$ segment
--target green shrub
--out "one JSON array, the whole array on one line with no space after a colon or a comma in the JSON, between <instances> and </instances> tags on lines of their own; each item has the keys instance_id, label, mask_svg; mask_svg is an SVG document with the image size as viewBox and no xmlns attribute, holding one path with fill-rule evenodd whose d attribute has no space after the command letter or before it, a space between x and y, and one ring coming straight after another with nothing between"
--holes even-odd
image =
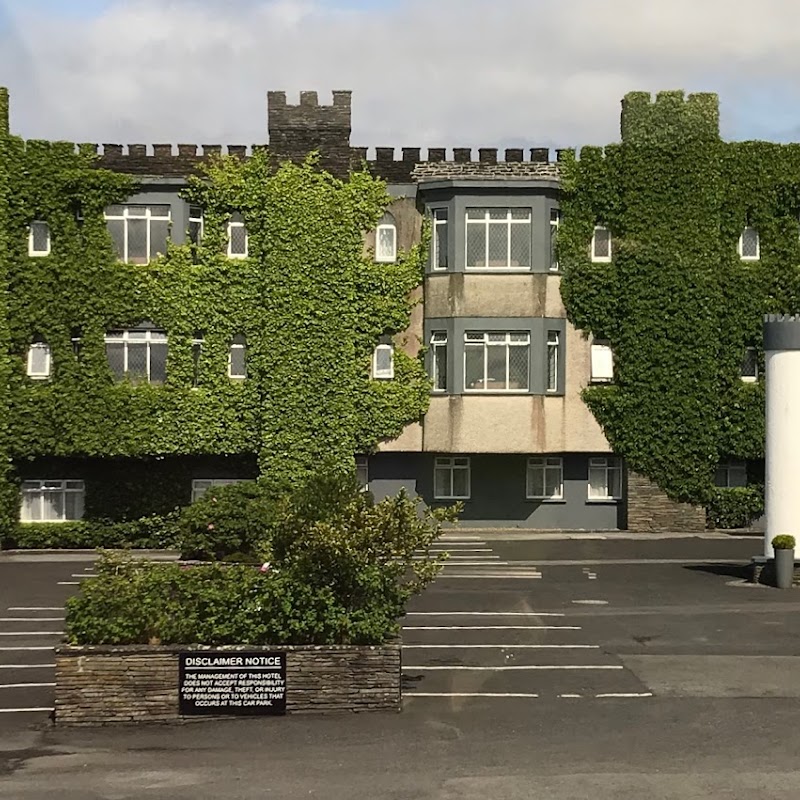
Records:
<instances>
[{"instance_id":1,"label":"green shrub","mask_svg":"<svg viewBox=\"0 0 800 800\"><path fill-rule=\"evenodd\" d=\"M779 550L789 550L794 549L796 544L794 536L787 534L781 534L774 537L771 542L773 549Z\"/></svg>"},{"instance_id":2,"label":"green shrub","mask_svg":"<svg viewBox=\"0 0 800 800\"><path fill-rule=\"evenodd\" d=\"M726 529L745 528L749 526L764 513L764 501L763 486L754 484L745 487L727 488L716 488L707 507L707 523L710 528Z\"/></svg>"},{"instance_id":3,"label":"green shrub","mask_svg":"<svg viewBox=\"0 0 800 800\"><path fill-rule=\"evenodd\" d=\"M253 481L210 488L201 499L182 509L180 517L180 548L184 558L209 561L216 560L266 560L269 556L269 534L274 504L268 491Z\"/></svg>"},{"instance_id":4,"label":"green shrub","mask_svg":"<svg viewBox=\"0 0 800 800\"><path fill-rule=\"evenodd\" d=\"M50 522L28 523L18 523L2 541L2 549L113 549L118 548L167 549L176 547L178 540L178 515L174 512L166 515L155 515L127 522L114 522L107 520L85 520L57 523Z\"/></svg>"}]
</instances>

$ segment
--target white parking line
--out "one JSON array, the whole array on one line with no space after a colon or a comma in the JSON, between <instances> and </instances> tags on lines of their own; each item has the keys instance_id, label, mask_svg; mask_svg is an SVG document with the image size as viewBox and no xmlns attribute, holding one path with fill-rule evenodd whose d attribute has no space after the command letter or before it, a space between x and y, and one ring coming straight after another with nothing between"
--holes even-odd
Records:
<instances>
[{"instance_id":1,"label":"white parking line","mask_svg":"<svg viewBox=\"0 0 800 800\"><path fill-rule=\"evenodd\" d=\"M5 669L11 670L22 669L34 669L55 668L56 664L54 663L50 663L46 664L37 664L15 665L0 665L0 670Z\"/></svg>"},{"instance_id":2,"label":"white parking line","mask_svg":"<svg viewBox=\"0 0 800 800\"><path fill-rule=\"evenodd\" d=\"M0 632L0 636L13 636L17 637L34 636L62 636L66 633L63 631L21 631L19 632Z\"/></svg>"},{"instance_id":3,"label":"white parking line","mask_svg":"<svg viewBox=\"0 0 800 800\"><path fill-rule=\"evenodd\" d=\"M453 698L466 698L471 697L476 698L480 697L503 698L538 698L539 694L531 693L451 693L442 692L438 693L434 692L403 692L403 697L430 697Z\"/></svg>"},{"instance_id":4,"label":"white parking line","mask_svg":"<svg viewBox=\"0 0 800 800\"><path fill-rule=\"evenodd\" d=\"M71 577L76 578L86 579L90 578L97 577L97 574L72 574Z\"/></svg>"},{"instance_id":5,"label":"white parking line","mask_svg":"<svg viewBox=\"0 0 800 800\"><path fill-rule=\"evenodd\" d=\"M0 651L4 652L25 651L50 651L55 650L53 646L12 646L8 647L0 647Z\"/></svg>"},{"instance_id":6,"label":"white parking line","mask_svg":"<svg viewBox=\"0 0 800 800\"><path fill-rule=\"evenodd\" d=\"M53 707L29 707L27 708L0 708L0 714L5 713L22 713L45 712L51 712L54 710Z\"/></svg>"},{"instance_id":7,"label":"white parking line","mask_svg":"<svg viewBox=\"0 0 800 800\"><path fill-rule=\"evenodd\" d=\"M54 687L56 683L17 683L15 684L0 684L0 689L35 688L50 687Z\"/></svg>"},{"instance_id":8,"label":"white parking line","mask_svg":"<svg viewBox=\"0 0 800 800\"><path fill-rule=\"evenodd\" d=\"M403 644L401 649L506 649L510 650L521 649L600 649L600 645L590 644L427 644Z\"/></svg>"},{"instance_id":9,"label":"white parking line","mask_svg":"<svg viewBox=\"0 0 800 800\"><path fill-rule=\"evenodd\" d=\"M583 605L608 605L608 601L604 600L598 600L586 599L584 600L574 600L570 601L574 604Z\"/></svg>"},{"instance_id":10,"label":"white parking line","mask_svg":"<svg viewBox=\"0 0 800 800\"><path fill-rule=\"evenodd\" d=\"M581 694L566 693L564 694L559 694L558 697L561 698L582 698Z\"/></svg>"},{"instance_id":11,"label":"white parking line","mask_svg":"<svg viewBox=\"0 0 800 800\"><path fill-rule=\"evenodd\" d=\"M0 622L62 622L66 619L63 617L0 617Z\"/></svg>"},{"instance_id":12,"label":"white parking line","mask_svg":"<svg viewBox=\"0 0 800 800\"><path fill-rule=\"evenodd\" d=\"M80 581L60 581L56 583L58 584L56 585L63 586L76 586L80 585Z\"/></svg>"},{"instance_id":13,"label":"white parking line","mask_svg":"<svg viewBox=\"0 0 800 800\"><path fill-rule=\"evenodd\" d=\"M571 671L590 670L621 670L625 668L621 665L525 665L503 666L441 666L403 665L403 669L429 671L457 670L466 671L526 671L549 670L567 670Z\"/></svg>"},{"instance_id":14,"label":"white parking line","mask_svg":"<svg viewBox=\"0 0 800 800\"><path fill-rule=\"evenodd\" d=\"M63 605L59 607L11 607L7 610L9 611L64 611Z\"/></svg>"},{"instance_id":15,"label":"white parking line","mask_svg":"<svg viewBox=\"0 0 800 800\"><path fill-rule=\"evenodd\" d=\"M637 698L652 697L654 694L648 692L646 693L604 693L595 695L596 698Z\"/></svg>"},{"instance_id":16,"label":"white parking line","mask_svg":"<svg viewBox=\"0 0 800 800\"><path fill-rule=\"evenodd\" d=\"M428 612L407 612L405 616L490 616L513 617L564 617L566 613L556 612L505 612L483 611L474 612L462 611L447 611L435 612L432 611Z\"/></svg>"},{"instance_id":17,"label":"white parking line","mask_svg":"<svg viewBox=\"0 0 800 800\"><path fill-rule=\"evenodd\" d=\"M506 626L403 626L403 630L582 630L581 626L537 626L515 625L508 625Z\"/></svg>"}]
</instances>

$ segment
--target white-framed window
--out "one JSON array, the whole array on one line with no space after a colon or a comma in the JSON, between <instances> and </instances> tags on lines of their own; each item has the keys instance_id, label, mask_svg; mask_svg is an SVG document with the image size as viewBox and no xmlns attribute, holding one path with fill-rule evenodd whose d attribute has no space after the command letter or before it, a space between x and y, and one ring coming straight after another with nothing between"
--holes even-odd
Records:
<instances>
[{"instance_id":1,"label":"white-framed window","mask_svg":"<svg viewBox=\"0 0 800 800\"><path fill-rule=\"evenodd\" d=\"M442 271L448 269L448 209L445 208L433 209L433 222L432 253L431 266L434 271Z\"/></svg>"},{"instance_id":2,"label":"white-framed window","mask_svg":"<svg viewBox=\"0 0 800 800\"><path fill-rule=\"evenodd\" d=\"M528 331L510 332L494 332L470 331L465 333L464 352L464 391L517 392L529 390L530 358L530 335Z\"/></svg>"},{"instance_id":3,"label":"white-framed window","mask_svg":"<svg viewBox=\"0 0 800 800\"><path fill-rule=\"evenodd\" d=\"M123 262L137 264L146 264L158 256L166 253L171 222L170 205L110 205L105 211L106 224L118 257Z\"/></svg>"},{"instance_id":4,"label":"white-framed window","mask_svg":"<svg viewBox=\"0 0 800 800\"><path fill-rule=\"evenodd\" d=\"M188 242L196 246L201 243L204 233L204 219L203 210L200 206L194 205L190 205L189 210L189 223L187 232Z\"/></svg>"},{"instance_id":5,"label":"white-framed window","mask_svg":"<svg viewBox=\"0 0 800 800\"><path fill-rule=\"evenodd\" d=\"M391 344L379 344L374 349L372 361L372 377L375 379L386 380L394 378L394 346Z\"/></svg>"},{"instance_id":6,"label":"white-framed window","mask_svg":"<svg viewBox=\"0 0 800 800\"><path fill-rule=\"evenodd\" d=\"M227 254L229 258L242 259L248 257L249 247L249 239L243 215L239 212L234 212L229 219L227 227Z\"/></svg>"},{"instance_id":7,"label":"white-framed window","mask_svg":"<svg viewBox=\"0 0 800 800\"><path fill-rule=\"evenodd\" d=\"M108 331L105 336L106 353L110 368L118 380L130 379L136 381L145 381L156 384L165 383L168 346L167 334L163 331L151 328L139 328Z\"/></svg>"},{"instance_id":8,"label":"white-framed window","mask_svg":"<svg viewBox=\"0 0 800 800\"><path fill-rule=\"evenodd\" d=\"M83 480L26 480L21 483L21 504L20 521L25 522L61 522L81 519L84 513L85 485Z\"/></svg>"},{"instance_id":9,"label":"white-framed window","mask_svg":"<svg viewBox=\"0 0 800 800\"><path fill-rule=\"evenodd\" d=\"M192 494L191 501L194 502L202 498L207 491L213 487L224 486L240 483L247 479L192 479Z\"/></svg>"},{"instance_id":10,"label":"white-framed window","mask_svg":"<svg viewBox=\"0 0 800 800\"><path fill-rule=\"evenodd\" d=\"M192 388L198 388L200 381L200 364L205 343L203 330L196 330L191 340L192 364Z\"/></svg>"},{"instance_id":11,"label":"white-framed window","mask_svg":"<svg viewBox=\"0 0 800 800\"><path fill-rule=\"evenodd\" d=\"M433 384L433 391L438 392L443 392L447 391L447 372L448 350L448 339L446 331L436 331L431 334L430 346L431 350L431 376Z\"/></svg>"},{"instance_id":12,"label":"white-framed window","mask_svg":"<svg viewBox=\"0 0 800 800\"><path fill-rule=\"evenodd\" d=\"M530 208L469 208L466 212L466 268L490 269L530 268L531 264L532 233L531 212Z\"/></svg>"},{"instance_id":13,"label":"white-framed window","mask_svg":"<svg viewBox=\"0 0 800 800\"><path fill-rule=\"evenodd\" d=\"M51 375L52 361L50 346L46 343L41 341L37 341L32 343L29 347L27 355L27 375L32 378L40 380L48 379Z\"/></svg>"},{"instance_id":14,"label":"white-framed window","mask_svg":"<svg viewBox=\"0 0 800 800\"><path fill-rule=\"evenodd\" d=\"M743 459L733 458L729 458L720 462L717 467L715 473L715 486L723 488L745 487L748 484L747 475L747 462Z\"/></svg>"},{"instance_id":15,"label":"white-framed window","mask_svg":"<svg viewBox=\"0 0 800 800\"><path fill-rule=\"evenodd\" d=\"M228 365L228 374L229 378L237 380L243 380L247 378L247 370L246 365L247 349L246 338L242 335L237 335L233 337L229 350Z\"/></svg>"},{"instance_id":16,"label":"white-framed window","mask_svg":"<svg viewBox=\"0 0 800 800\"><path fill-rule=\"evenodd\" d=\"M376 229L375 252L375 261L382 263L395 263L397 255L397 229L394 219L391 214L386 213L380 221Z\"/></svg>"},{"instance_id":17,"label":"white-framed window","mask_svg":"<svg viewBox=\"0 0 800 800\"><path fill-rule=\"evenodd\" d=\"M591 243L591 260L594 262L610 262L612 259L612 239L610 230L606 226L600 225L595 225Z\"/></svg>"},{"instance_id":18,"label":"white-framed window","mask_svg":"<svg viewBox=\"0 0 800 800\"><path fill-rule=\"evenodd\" d=\"M591 357L591 373L590 378L592 383L609 383L613 381L614 377L614 366L613 351L608 341L594 340L591 345L590 355Z\"/></svg>"},{"instance_id":19,"label":"white-framed window","mask_svg":"<svg viewBox=\"0 0 800 800\"><path fill-rule=\"evenodd\" d=\"M557 392L559 389L559 365L560 335L559 331L548 331L547 338L546 352L547 372L547 381L546 390L549 392Z\"/></svg>"},{"instance_id":20,"label":"white-framed window","mask_svg":"<svg viewBox=\"0 0 800 800\"><path fill-rule=\"evenodd\" d=\"M744 261L755 261L760 259L760 237L758 232L754 227L746 226L743 230L739 238L737 248L740 259Z\"/></svg>"},{"instance_id":21,"label":"white-framed window","mask_svg":"<svg viewBox=\"0 0 800 800\"><path fill-rule=\"evenodd\" d=\"M355 460L356 480L365 492L369 487L369 460L367 455L355 455Z\"/></svg>"},{"instance_id":22,"label":"white-framed window","mask_svg":"<svg viewBox=\"0 0 800 800\"><path fill-rule=\"evenodd\" d=\"M588 499L593 500L605 500L620 499L622 495L622 469L620 460L615 457L590 457L588 467Z\"/></svg>"},{"instance_id":23,"label":"white-framed window","mask_svg":"<svg viewBox=\"0 0 800 800\"><path fill-rule=\"evenodd\" d=\"M550 264L549 268L551 272L556 272L560 270L557 254L557 245L558 235L561 219L561 210L556 208L551 208L550 213Z\"/></svg>"},{"instance_id":24,"label":"white-framed window","mask_svg":"<svg viewBox=\"0 0 800 800\"><path fill-rule=\"evenodd\" d=\"M543 457L530 457L527 462L526 485L526 499L563 500L563 461L561 457Z\"/></svg>"},{"instance_id":25,"label":"white-framed window","mask_svg":"<svg viewBox=\"0 0 800 800\"><path fill-rule=\"evenodd\" d=\"M470 457L436 457L434 467L434 499L469 499L471 494Z\"/></svg>"},{"instance_id":26,"label":"white-framed window","mask_svg":"<svg viewBox=\"0 0 800 800\"><path fill-rule=\"evenodd\" d=\"M44 221L36 220L31 222L29 227L28 244L28 252L30 256L36 257L49 255L51 251L51 237L49 224Z\"/></svg>"},{"instance_id":27,"label":"white-framed window","mask_svg":"<svg viewBox=\"0 0 800 800\"><path fill-rule=\"evenodd\" d=\"M758 353L756 347L746 347L743 352L742 361L740 369L741 380L745 382L756 382L758 378Z\"/></svg>"}]
</instances>

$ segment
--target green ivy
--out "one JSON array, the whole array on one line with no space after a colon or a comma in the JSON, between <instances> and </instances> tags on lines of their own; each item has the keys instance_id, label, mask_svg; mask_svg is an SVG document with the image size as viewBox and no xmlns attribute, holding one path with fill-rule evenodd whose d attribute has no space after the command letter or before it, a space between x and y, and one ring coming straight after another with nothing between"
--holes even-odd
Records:
<instances>
[{"instance_id":1,"label":"green ivy","mask_svg":"<svg viewBox=\"0 0 800 800\"><path fill-rule=\"evenodd\" d=\"M584 147L580 159L568 156L562 163L564 222L559 234L559 259L565 271L561 289L569 319L583 331L610 340L616 356L616 378L613 386L588 388L583 395L615 452L625 457L631 469L646 475L676 500L709 505L713 518L721 501L713 483L715 465L726 456L753 459L764 457L764 385L742 383L739 370L745 346L757 346L763 374L762 318L765 312L795 313L800 311L800 146L761 142L723 143L719 137L718 102L715 95L696 95L685 99L682 92L664 92L653 103L648 94L630 93L623 102L622 143L601 149ZM590 262L589 247L593 226L600 221L613 231L614 261L608 264ZM761 260L742 262L737 253L738 237L747 223L760 231ZM748 495L749 510L760 504Z\"/></svg>"},{"instance_id":2,"label":"green ivy","mask_svg":"<svg viewBox=\"0 0 800 800\"><path fill-rule=\"evenodd\" d=\"M8 290L0 314L0 523L7 532L17 517L17 479L10 467L46 457L147 460L191 456L255 456L263 479L288 484L326 458L350 465L354 453L374 450L381 439L392 437L426 411L430 386L421 360L396 352L396 380L380 382L370 380L370 355L381 336L395 336L407 327L411 312L409 292L422 281L425 243L402 255L396 264L376 264L363 248L363 234L375 225L390 201L383 183L360 171L344 182L318 170L313 156L300 165L274 165L264 150L245 160L227 156L212 161L190 183L186 198L205 207L205 235L200 245L169 245L167 254L145 266L118 262L102 214L107 205L125 202L137 189L131 177L98 168L90 148L59 142L24 141L0 132L0 280ZM165 386L115 381L105 355L104 332L132 326L146 319L167 331L170 342ZM226 221L233 209L243 212L249 235L249 259L232 260L225 256ZM26 352L37 335L50 345L54 370L51 381L34 381L26 376ZM230 339L243 333L248 342L248 380L231 382L226 373ZM33 219L47 220L51 231L51 255L31 258L27 250L27 228ZM203 331L198 385L194 387L193 336ZM76 355L72 341L74 329L80 329L81 347Z\"/></svg>"}]
</instances>

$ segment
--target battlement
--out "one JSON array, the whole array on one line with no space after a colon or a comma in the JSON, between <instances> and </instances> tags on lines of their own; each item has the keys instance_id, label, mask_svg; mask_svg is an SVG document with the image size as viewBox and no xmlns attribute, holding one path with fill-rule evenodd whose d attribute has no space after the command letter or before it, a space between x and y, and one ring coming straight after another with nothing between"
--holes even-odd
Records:
<instances>
[{"instance_id":1,"label":"battlement","mask_svg":"<svg viewBox=\"0 0 800 800\"><path fill-rule=\"evenodd\" d=\"M622 101L621 120L621 134L623 142L637 144L654 144L690 140L719 140L719 97L713 93L695 93L686 97L683 91L662 91L657 94L654 101L649 92L629 92Z\"/></svg>"}]
</instances>

